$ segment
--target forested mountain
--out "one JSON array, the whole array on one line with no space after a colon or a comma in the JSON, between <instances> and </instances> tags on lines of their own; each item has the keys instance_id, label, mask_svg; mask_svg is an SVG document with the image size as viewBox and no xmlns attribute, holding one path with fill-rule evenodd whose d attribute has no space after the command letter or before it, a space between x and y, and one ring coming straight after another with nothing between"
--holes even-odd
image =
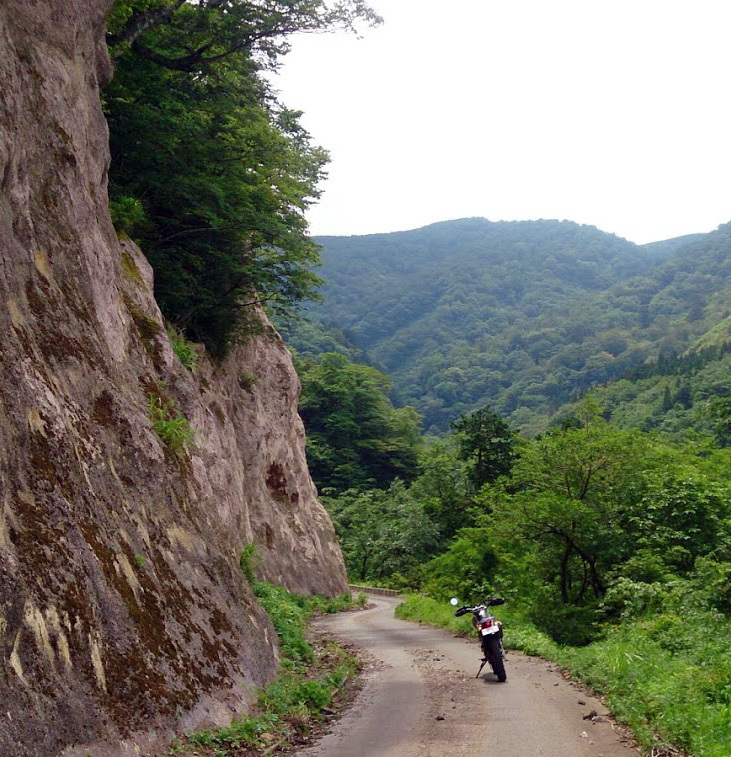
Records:
<instances>
[{"instance_id":1,"label":"forested mountain","mask_svg":"<svg viewBox=\"0 0 731 757\"><path fill-rule=\"evenodd\" d=\"M481 218L439 223L413 231L357 237L325 237L318 240L323 246L323 303L310 312L317 320L342 330L347 339L367 351L372 362L392 376L398 402L413 405L425 418L425 428L444 430L453 418L488 403L523 431L540 432L558 408L593 385L629 376L641 365L662 355L680 354L710 333L712 344L722 343L725 330L717 325L730 315L727 307L731 265L731 225L724 225L714 232L639 246L597 229L565 221L491 222ZM291 341L296 348L299 337L295 332Z\"/></svg>"}]
</instances>

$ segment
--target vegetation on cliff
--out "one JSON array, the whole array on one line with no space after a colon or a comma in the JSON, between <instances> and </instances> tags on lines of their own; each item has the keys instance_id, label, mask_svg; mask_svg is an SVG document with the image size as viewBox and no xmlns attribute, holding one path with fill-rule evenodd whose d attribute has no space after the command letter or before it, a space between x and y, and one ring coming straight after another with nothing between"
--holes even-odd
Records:
<instances>
[{"instance_id":1,"label":"vegetation on cliff","mask_svg":"<svg viewBox=\"0 0 731 757\"><path fill-rule=\"evenodd\" d=\"M281 657L279 677L259 692L254 711L235 720L230 726L216 730L203 730L188 734L183 740L177 740L171 749L171 754L209 754L219 757L240 754L242 749L257 753L304 742L314 726L323 720L334 699L347 682L352 680L360 666L359 660L331 640L307 638L308 621L314 613L332 613L354 608L349 595L331 599L300 596L263 582L254 582L254 591L259 601L266 610L279 636Z\"/></svg>"},{"instance_id":2,"label":"vegetation on cliff","mask_svg":"<svg viewBox=\"0 0 731 757\"><path fill-rule=\"evenodd\" d=\"M180 0L117 0L109 20L109 43L115 59L116 75L103 94L112 154L109 185L112 210L118 228L139 241L155 271L156 297L166 317L194 341L204 341L211 352L220 355L251 328L251 304L263 302L275 313L286 315L297 301L314 296L319 280L310 269L318 260L318 247L308 235L304 212L317 196L328 154L314 144L299 122L299 114L279 103L263 72L274 67L288 48L287 37L299 31L319 31L380 21L362 0L349 0L331 6L322 1L268 2L239 1L187 3Z\"/></svg>"}]
</instances>

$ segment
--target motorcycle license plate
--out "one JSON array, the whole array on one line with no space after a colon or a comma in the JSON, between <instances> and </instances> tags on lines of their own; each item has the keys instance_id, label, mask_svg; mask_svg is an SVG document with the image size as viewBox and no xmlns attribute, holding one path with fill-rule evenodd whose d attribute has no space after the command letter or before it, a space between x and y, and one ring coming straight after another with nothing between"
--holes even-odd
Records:
<instances>
[{"instance_id":1,"label":"motorcycle license plate","mask_svg":"<svg viewBox=\"0 0 731 757\"><path fill-rule=\"evenodd\" d=\"M493 627L481 629L481 634L484 636L490 635L495 633L499 631L499 629L497 626L493 626Z\"/></svg>"}]
</instances>

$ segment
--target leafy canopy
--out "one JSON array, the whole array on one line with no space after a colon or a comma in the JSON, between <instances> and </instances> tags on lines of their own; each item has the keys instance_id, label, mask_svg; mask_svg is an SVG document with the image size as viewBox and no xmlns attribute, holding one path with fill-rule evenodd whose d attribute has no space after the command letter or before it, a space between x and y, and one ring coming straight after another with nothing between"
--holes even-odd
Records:
<instances>
[{"instance_id":1,"label":"leafy canopy","mask_svg":"<svg viewBox=\"0 0 731 757\"><path fill-rule=\"evenodd\" d=\"M211 0L194 3L177 0L118 0L111 15L109 40L116 60L116 76L105 92L105 108L110 128L111 165L109 186L112 209L143 248L155 270L156 296L166 317L192 339L203 341L214 354L222 354L252 327L252 306L265 302L272 311L287 314L301 299L314 297L319 280L309 269L318 262L318 246L308 237L304 211L317 198L328 155L314 144L299 122L300 115L278 103L261 72L287 50L286 37L297 31L323 31L339 26L352 27L360 19L373 24L379 20L363 2L250 2Z\"/></svg>"},{"instance_id":2,"label":"leafy canopy","mask_svg":"<svg viewBox=\"0 0 731 757\"><path fill-rule=\"evenodd\" d=\"M349 489L387 488L396 477L408 482L416 476L420 430L420 418L411 407L394 409L386 394L389 384L385 376L372 367L351 362L343 355L329 352L318 362L308 357L297 362L298 370L303 385L299 410L307 430L307 455L310 472L319 488L341 491Z\"/></svg>"},{"instance_id":3,"label":"leafy canopy","mask_svg":"<svg viewBox=\"0 0 731 757\"><path fill-rule=\"evenodd\" d=\"M491 410L489 406L485 406L468 415L463 415L451 424L458 441L460 457L468 463L468 477L476 491L486 484L494 482L501 476L508 474L512 467L515 456L516 435L502 418Z\"/></svg>"}]
</instances>

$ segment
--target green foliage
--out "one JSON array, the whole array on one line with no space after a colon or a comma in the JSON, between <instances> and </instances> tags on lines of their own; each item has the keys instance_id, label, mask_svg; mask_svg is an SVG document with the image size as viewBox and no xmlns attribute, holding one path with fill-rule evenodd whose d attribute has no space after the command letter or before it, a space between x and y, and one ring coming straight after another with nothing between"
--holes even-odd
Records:
<instances>
[{"instance_id":1,"label":"green foliage","mask_svg":"<svg viewBox=\"0 0 731 757\"><path fill-rule=\"evenodd\" d=\"M296 663L313 661L313 652L304 635L305 623L308 614L302 604L292 595L284 589L264 582L255 582L254 587L254 592L257 598L268 614L279 636L281 653L285 659Z\"/></svg>"},{"instance_id":2,"label":"green foliage","mask_svg":"<svg viewBox=\"0 0 731 757\"><path fill-rule=\"evenodd\" d=\"M419 462L420 475L412 482L410 490L412 497L423 504L424 510L434 523L438 525L443 542L451 539L459 529L472 524L473 520L471 509L474 504L469 484L466 463L460 459L454 438L450 437L444 440L433 441L420 451Z\"/></svg>"},{"instance_id":3,"label":"green foliage","mask_svg":"<svg viewBox=\"0 0 731 757\"><path fill-rule=\"evenodd\" d=\"M172 350L184 367L193 372L199 360L199 356L193 343L187 340L184 334L178 329L173 326L169 326L167 331Z\"/></svg>"},{"instance_id":4,"label":"green foliage","mask_svg":"<svg viewBox=\"0 0 731 757\"><path fill-rule=\"evenodd\" d=\"M367 581L383 582L395 573L408 574L437 551L441 543L438 529L418 501L413 499L402 482L395 482L387 491L373 490L364 492L349 490L335 497L323 497L322 500L331 517L342 548L349 575L357 581Z\"/></svg>"},{"instance_id":5,"label":"green foliage","mask_svg":"<svg viewBox=\"0 0 731 757\"><path fill-rule=\"evenodd\" d=\"M116 75L103 97L111 134L110 198L118 229L134 233L155 270L156 297L166 317L195 341L203 341L213 354L221 355L246 335L253 318L251 306L265 301L273 312L287 314L299 300L313 296L319 281L309 268L318 261L318 246L307 236L306 209L319 195L318 186L327 157L299 124L299 114L278 104L262 71L287 51L286 37L296 31L354 27L359 21L378 23L378 17L362 0L352 0L330 7L320 0L267 4L244 2L209 3L165 2L161 0L117 0L109 18L109 43L114 50Z\"/></svg>"},{"instance_id":6,"label":"green foliage","mask_svg":"<svg viewBox=\"0 0 731 757\"><path fill-rule=\"evenodd\" d=\"M625 527L628 492L636 476L633 466L640 452L641 440L631 434L613 431L598 416L596 408L586 404L580 427L557 431L528 445L514 467L512 481L505 487L484 491L481 501L493 511L491 520L502 543L509 544L521 539L531 540L538 551L534 565L547 585L536 598L535 617L544 617L545 606L558 599L560 604L591 607L606 591L606 572L624 557L628 548Z\"/></svg>"},{"instance_id":7,"label":"green foliage","mask_svg":"<svg viewBox=\"0 0 731 757\"><path fill-rule=\"evenodd\" d=\"M157 393L151 393L148 399L148 413L151 420L153 429L172 452L180 453L186 450L194 438L194 431L187 420L180 412L172 400L167 400Z\"/></svg>"},{"instance_id":8,"label":"green foliage","mask_svg":"<svg viewBox=\"0 0 731 757\"><path fill-rule=\"evenodd\" d=\"M258 380L257 376L250 372L246 371L242 371L238 377L238 383L241 388L247 391L251 391L257 384Z\"/></svg>"},{"instance_id":9,"label":"green foliage","mask_svg":"<svg viewBox=\"0 0 731 757\"><path fill-rule=\"evenodd\" d=\"M728 719L731 672L731 651L727 645L731 628L728 620L687 606L679 616L677 606L671 614L656 614L610 631L605 639L582 649L565 649L558 659L593 688L606 696L608 705L619 719L630 724L644 746L659 746L655 733L659 734L661 742L679 747L694 755L724 755L731 749L731 724Z\"/></svg>"},{"instance_id":10,"label":"green foliage","mask_svg":"<svg viewBox=\"0 0 731 757\"><path fill-rule=\"evenodd\" d=\"M429 595L438 599L447 600L453 596L464 597L472 597L491 593L489 588L494 581L498 559L491 545L491 530L483 527L475 527L460 530L445 552L424 565L422 587Z\"/></svg>"},{"instance_id":11,"label":"green foliage","mask_svg":"<svg viewBox=\"0 0 731 757\"><path fill-rule=\"evenodd\" d=\"M241 571L248 582L253 585L255 580L255 574L257 565L256 544L252 542L244 547L239 558L239 563Z\"/></svg>"},{"instance_id":12,"label":"green foliage","mask_svg":"<svg viewBox=\"0 0 731 757\"><path fill-rule=\"evenodd\" d=\"M710 424L687 403L700 400L692 375L719 359L731 340L728 301L731 270L731 225L722 226L715 232L642 248L589 227L557 221L491 223L482 219L463 219L396 234L322 238L326 303L310 308L313 315L348 335L349 341L368 351L370 361L383 366L392 378L397 396L423 414L426 429L445 431L452 419L489 403L496 412L529 436L545 431L551 415L591 387L617 379L660 384L651 408L646 402L640 410L648 427L705 428ZM661 408L664 385L669 385L673 407L663 414ZM691 393L683 397L681 380L668 382L670 376L686 379ZM624 428L639 427L639 423L620 422ZM610 413L613 409L602 395L601 403Z\"/></svg>"},{"instance_id":13,"label":"green foliage","mask_svg":"<svg viewBox=\"0 0 731 757\"><path fill-rule=\"evenodd\" d=\"M135 554L133 561L135 566L140 569L144 568L147 562L147 558L142 554L138 553L139 554Z\"/></svg>"},{"instance_id":14,"label":"green foliage","mask_svg":"<svg viewBox=\"0 0 731 757\"><path fill-rule=\"evenodd\" d=\"M138 198L122 195L110 201L110 212L113 224L118 234L125 234L129 236L133 235L135 229L139 227L145 220L145 210Z\"/></svg>"},{"instance_id":15,"label":"green foliage","mask_svg":"<svg viewBox=\"0 0 731 757\"><path fill-rule=\"evenodd\" d=\"M716 442L721 446L728 446L731 439L731 398L727 397L717 397L712 400L709 410L715 422L713 431Z\"/></svg>"},{"instance_id":16,"label":"green foliage","mask_svg":"<svg viewBox=\"0 0 731 757\"><path fill-rule=\"evenodd\" d=\"M511 470L515 456L516 435L502 418L485 406L468 415L462 415L457 421L453 421L451 425L457 437L461 459L468 463L468 477L476 491L484 485L496 481L500 476L507 475Z\"/></svg>"},{"instance_id":17,"label":"green foliage","mask_svg":"<svg viewBox=\"0 0 731 757\"><path fill-rule=\"evenodd\" d=\"M326 353L340 353L355 363L369 364L369 360L366 352L354 344L348 334L334 327L325 325L317 321L309 321L301 318L286 321L276 322L276 326L292 351L303 358L309 357L317 360Z\"/></svg>"},{"instance_id":18,"label":"green foliage","mask_svg":"<svg viewBox=\"0 0 731 757\"><path fill-rule=\"evenodd\" d=\"M388 381L385 376L369 366L352 363L343 355L328 352L319 362L306 358L296 363L302 383L300 410L307 432L307 456L311 474L319 489L341 491L374 487L385 488L397 477L408 482L416 475L418 446L420 442L419 418L411 408L395 409L387 398Z\"/></svg>"},{"instance_id":19,"label":"green foliage","mask_svg":"<svg viewBox=\"0 0 731 757\"><path fill-rule=\"evenodd\" d=\"M272 65L290 49L286 37L297 32L321 32L336 29L355 31L359 24L377 25L383 20L361 0L345 0L332 6L322 0L291 0L275 3L244 2L240 0L232 0L222 8L220 3L207 3L198 8L186 8L176 0L116 0L108 18L108 44L116 55L133 44L140 54L155 59L161 65L180 70L198 70L223 59L253 50ZM165 44L161 50L154 51L145 46L149 39L142 34L151 25L161 27L165 34ZM183 57L179 56L182 49L188 54Z\"/></svg>"},{"instance_id":20,"label":"green foliage","mask_svg":"<svg viewBox=\"0 0 731 757\"><path fill-rule=\"evenodd\" d=\"M699 558L709 558L728 544L731 512L731 487L719 474L725 454L697 457L694 448L679 448L638 434L614 429L599 417L598 408L586 403L577 424L551 433L526 445L509 478L501 487L484 488L478 499L490 514L482 523L492 530L492 538L500 560L497 575L518 590L533 620L562 643L579 644L594 639L601 630L600 620L632 617L657 607L669 577L690 575Z\"/></svg>"}]
</instances>

